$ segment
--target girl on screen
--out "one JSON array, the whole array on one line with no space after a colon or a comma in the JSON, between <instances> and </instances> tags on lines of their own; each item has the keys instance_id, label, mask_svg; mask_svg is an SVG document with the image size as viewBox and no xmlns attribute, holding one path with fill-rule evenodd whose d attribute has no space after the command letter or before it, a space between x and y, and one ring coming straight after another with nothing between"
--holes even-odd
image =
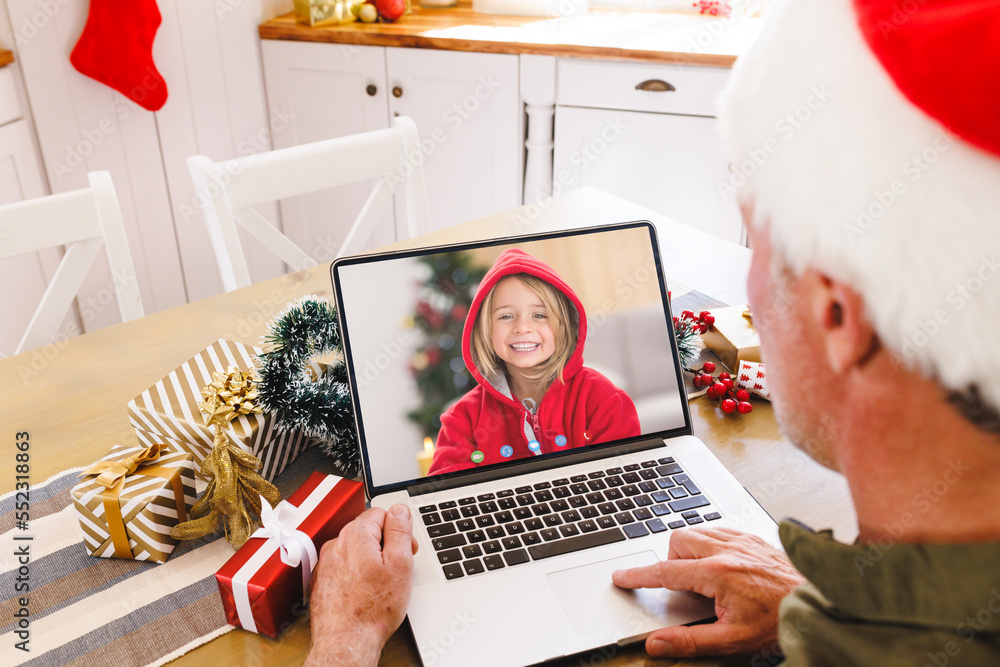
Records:
<instances>
[{"instance_id":1,"label":"girl on screen","mask_svg":"<svg viewBox=\"0 0 1000 667\"><path fill-rule=\"evenodd\" d=\"M463 357L467 368L478 384L442 414L441 427L429 474L445 473L640 435L640 425L632 399L600 373L583 365L583 349L587 328L586 314L579 298L550 266L519 249L510 249L501 254L480 285L467 315L463 335Z\"/></svg>"}]
</instances>

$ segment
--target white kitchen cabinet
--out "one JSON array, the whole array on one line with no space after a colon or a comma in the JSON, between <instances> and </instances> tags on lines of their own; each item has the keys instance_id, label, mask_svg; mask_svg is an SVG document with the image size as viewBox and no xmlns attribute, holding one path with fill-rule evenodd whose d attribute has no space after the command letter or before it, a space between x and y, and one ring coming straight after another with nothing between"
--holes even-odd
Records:
<instances>
[{"instance_id":1,"label":"white kitchen cabinet","mask_svg":"<svg viewBox=\"0 0 1000 667\"><path fill-rule=\"evenodd\" d=\"M520 202L521 165L523 153L522 113L518 93L518 55L493 54L405 48L386 48L387 79L390 89L389 114L410 116L416 123L421 139L431 229L440 229L517 206Z\"/></svg>"},{"instance_id":2,"label":"white kitchen cabinet","mask_svg":"<svg viewBox=\"0 0 1000 667\"><path fill-rule=\"evenodd\" d=\"M729 75L729 69L704 67L560 60L556 96L553 180L555 188L570 189L587 185L597 187L736 244L743 241L742 221L734 198L720 194L719 183L729 183L728 163L719 140L715 120L715 100Z\"/></svg>"},{"instance_id":3,"label":"white kitchen cabinet","mask_svg":"<svg viewBox=\"0 0 1000 667\"><path fill-rule=\"evenodd\" d=\"M261 47L268 106L280 113L272 115L272 137L275 149L386 128L388 124L385 77L385 48L377 47L267 40L262 40ZM332 260L374 185L358 183L285 200L279 203L284 233L319 262ZM378 224L367 247L374 247L395 241L394 213L388 210Z\"/></svg>"},{"instance_id":4,"label":"white kitchen cabinet","mask_svg":"<svg viewBox=\"0 0 1000 667\"><path fill-rule=\"evenodd\" d=\"M387 127L394 115L409 115L418 127L427 190L431 229L438 229L513 207L519 204L522 152L522 115L518 93L518 56L402 48L265 40L261 42L269 107L288 111L284 116L288 124L280 133L272 126L275 148L290 146ZM331 259L368 193L363 186L351 186L282 202L281 211L285 232L318 260ZM369 245L382 245L405 233L402 215L380 224Z\"/></svg>"}]
</instances>

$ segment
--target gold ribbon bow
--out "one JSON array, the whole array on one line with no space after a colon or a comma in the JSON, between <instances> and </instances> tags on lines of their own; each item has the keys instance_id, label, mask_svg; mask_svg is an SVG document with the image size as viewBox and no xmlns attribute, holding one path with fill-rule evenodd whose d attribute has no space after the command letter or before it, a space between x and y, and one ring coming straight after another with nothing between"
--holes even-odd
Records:
<instances>
[{"instance_id":1,"label":"gold ribbon bow","mask_svg":"<svg viewBox=\"0 0 1000 667\"><path fill-rule=\"evenodd\" d=\"M177 539L196 539L224 527L229 542L236 548L242 546L253 531L254 524L259 522L262 495L272 506L280 502L281 496L276 488L256 472L263 466L260 459L234 445L226 434L227 424L240 415L262 413L262 408L256 404L257 392L255 385L258 379L252 370L245 372L231 366L225 374L213 372L213 382L200 390L205 401L198 406L205 415L206 424L215 430L211 455L202 462L202 473L211 480L204 494L191 509L192 520L175 526L170 534Z\"/></svg>"},{"instance_id":2,"label":"gold ribbon bow","mask_svg":"<svg viewBox=\"0 0 1000 667\"><path fill-rule=\"evenodd\" d=\"M157 476L170 481L173 490L179 523L186 521L186 507L181 477L178 470L151 464L159 458L160 454L168 449L166 445L154 444L121 461L102 460L95 463L81 473L81 477L97 476L96 483L104 487L102 499L116 557L129 559L134 558L121 511L120 494L127 478L137 472L146 476Z\"/></svg>"}]
</instances>

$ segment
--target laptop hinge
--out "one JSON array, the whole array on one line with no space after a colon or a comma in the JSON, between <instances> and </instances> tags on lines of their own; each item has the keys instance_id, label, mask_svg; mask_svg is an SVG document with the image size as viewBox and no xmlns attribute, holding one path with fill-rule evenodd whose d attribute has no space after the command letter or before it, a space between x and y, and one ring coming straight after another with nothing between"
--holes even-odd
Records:
<instances>
[{"instance_id":1,"label":"laptop hinge","mask_svg":"<svg viewBox=\"0 0 1000 667\"><path fill-rule=\"evenodd\" d=\"M583 449L558 457L548 458L537 461L529 460L518 466L503 467L490 469L449 479L435 479L410 486L406 490L411 497L486 482L492 481L545 470L564 467L570 465L643 451L664 446L664 438L659 437L598 449Z\"/></svg>"}]
</instances>

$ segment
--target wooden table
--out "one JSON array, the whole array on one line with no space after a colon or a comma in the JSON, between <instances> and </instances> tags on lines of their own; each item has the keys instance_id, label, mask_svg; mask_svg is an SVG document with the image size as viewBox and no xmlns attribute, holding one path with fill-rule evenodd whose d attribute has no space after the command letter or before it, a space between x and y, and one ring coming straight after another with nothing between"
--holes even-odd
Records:
<instances>
[{"instance_id":1,"label":"wooden table","mask_svg":"<svg viewBox=\"0 0 1000 667\"><path fill-rule=\"evenodd\" d=\"M220 337L257 345L267 321L287 302L303 294L331 294L328 263L314 268L274 279L101 330L0 361L0 398L4 424L0 455L5 470L13 470L15 432L30 432L31 481L34 486L60 471L99 460L113 444L136 441L126 413L126 403L198 351ZM393 246L398 248L552 230L639 219L649 219L657 226L668 281L678 282L728 303L743 303L749 250L718 240L624 200L592 188L583 188L558 197L433 233ZM723 415L714 403L700 397L690 404L695 432L776 519L793 516L816 527L833 527L841 539L852 540L857 532L844 479L812 462L780 436L769 405L757 401L753 414L737 418ZM178 659L180 665L232 664L301 665L309 646L308 615L277 641L237 629ZM412 636L405 624L386 645L381 665L419 664ZM638 646L609 655L597 654L603 665L653 665ZM0 492L12 491L13 471L0 481ZM718 664L713 661L692 661L684 664Z\"/></svg>"}]
</instances>

